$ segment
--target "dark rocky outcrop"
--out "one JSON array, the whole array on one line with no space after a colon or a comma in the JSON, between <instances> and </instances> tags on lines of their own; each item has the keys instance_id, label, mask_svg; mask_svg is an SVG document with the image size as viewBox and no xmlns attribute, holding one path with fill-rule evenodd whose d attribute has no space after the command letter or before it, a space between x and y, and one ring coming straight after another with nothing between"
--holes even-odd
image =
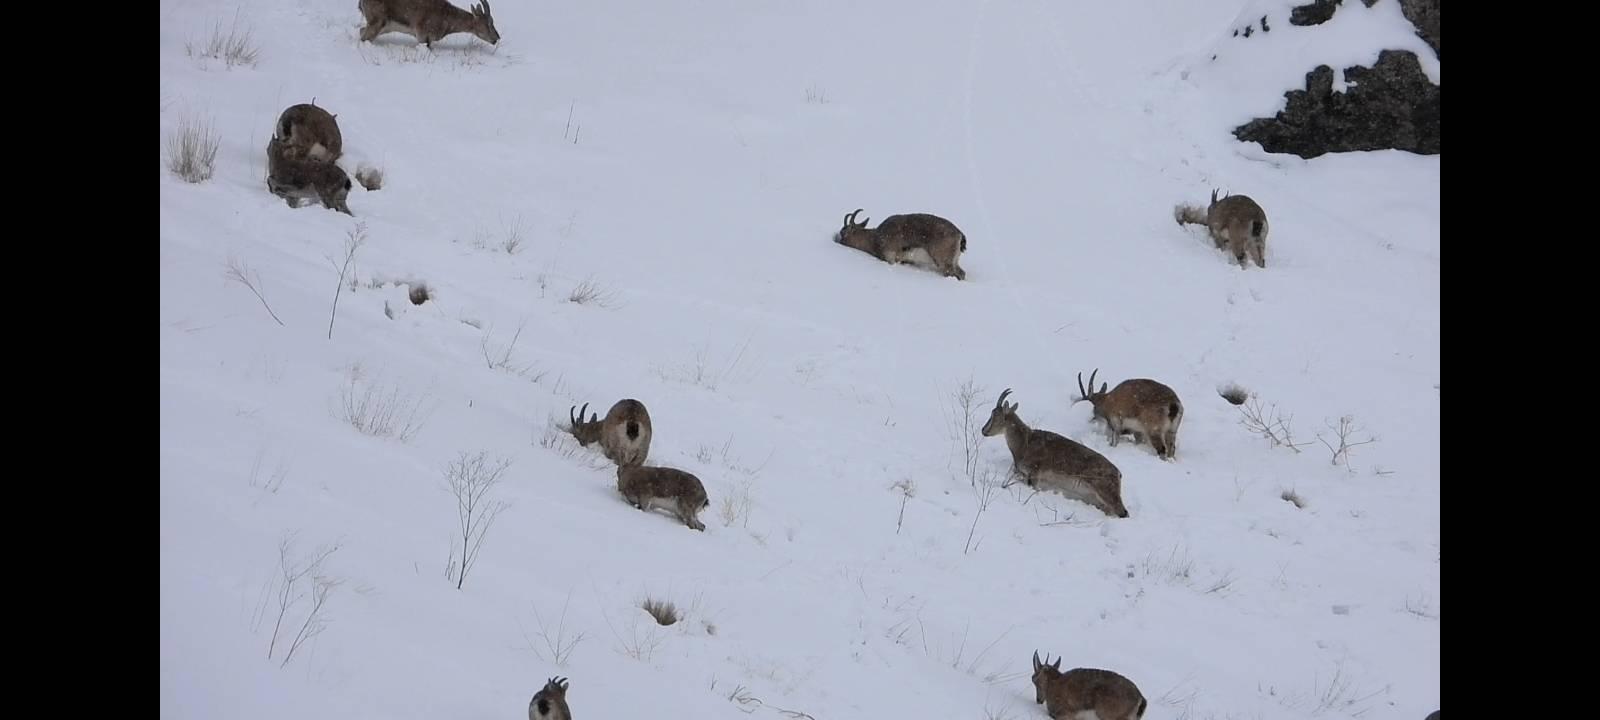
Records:
<instances>
[{"instance_id":1,"label":"dark rocky outcrop","mask_svg":"<svg viewBox=\"0 0 1600 720\"><path fill-rule=\"evenodd\" d=\"M1287 92L1287 106L1273 118L1259 118L1235 129L1234 134L1241 141L1258 142L1268 152L1291 153L1307 159L1331 152L1397 149L1423 154L1440 154L1439 119L1440 87L1431 83L1422 71L1418 58L1412 52L1385 50L1372 68L1353 66L1342 71L1349 86L1344 93L1333 93L1333 69L1323 64L1306 75L1306 89Z\"/></svg>"},{"instance_id":2,"label":"dark rocky outcrop","mask_svg":"<svg viewBox=\"0 0 1600 720\"><path fill-rule=\"evenodd\" d=\"M1425 41L1434 52L1435 56L1439 58L1439 35L1440 31L1439 14L1439 8L1440 0L1400 0L1401 7L1404 15L1413 25L1417 30L1418 35Z\"/></svg>"},{"instance_id":3,"label":"dark rocky outcrop","mask_svg":"<svg viewBox=\"0 0 1600 720\"><path fill-rule=\"evenodd\" d=\"M1267 152L1288 153L1309 159L1331 152L1397 149L1423 154L1440 154L1439 120L1440 88L1427 78L1416 55L1410 51L1384 50L1372 67L1353 66L1342 71L1348 87L1344 93L1333 93L1334 69L1323 64L1306 74L1306 89L1286 92L1286 107L1273 118L1258 118L1234 129L1234 136L1245 142L1258 142ZM1438 57L1439 39L1439 0L1387 0L1400 2L1403 12ZM1290 24L1304 26L1320 24L1330 19L1344 0L1318 0L1292 9ZM1368 7L1381 0L1362 0Z\"/></svg>"},{"instance_id":4,"label":"dark rocky outcrop","mask_svg":"<svg viewBox=\"0 0 1600 720\"><path fill-rule=\"evenodd\" d=\"M1304 26L1319 25L1331 19L1338 7L1342 4L1343 0L1315 0L1311 3L1293 8L1291 12L1290 21L1291 25ZM1371 7L1378 0L1362 0L1367 7Z\"/></svg>"}]
</instances>

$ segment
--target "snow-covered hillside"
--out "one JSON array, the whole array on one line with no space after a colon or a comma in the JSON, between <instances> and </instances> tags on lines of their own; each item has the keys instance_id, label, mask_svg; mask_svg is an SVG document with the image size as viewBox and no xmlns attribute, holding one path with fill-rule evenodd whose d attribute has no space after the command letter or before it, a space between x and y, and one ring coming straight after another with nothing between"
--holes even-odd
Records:
<instances>
[{"instance_id":1,"label":"snow-covered hillside","mask_svg":"<svg viewBox=\"0 0 1600 720\"><path fill-rule=\"evenodd\" d=\"M1033 651L1128 675L1151 701L1145 718L1418 718L1439 707L1440 159L1390 151L1297 159L1234 142L1231 127L1275 110L1312 65L1371 61L1383 47L1421 47L1393 1L1347 4L1325 27L1291 27L1283 0L749 2L496 2L497 48L459 34L427 50L398 34L360 45L356 0L161 1L161 716L169 718L518 718L548 676L567 676L577 718L1044 718L1028 676ZM982 438L969 475L956 393L965 382L979 389L971 411L978 425L1006 387L1025 421L1089 444L1121 468L1129 519L1001 482L1012 463L1003 438ZM610 464L560 433L573 404L601 413L625 396L643 400L655 422L650 462L695 472L711 495L704 534L623 503ZM264 149L278 112L311 98L338 115L348 168L381 167L384 188L350 193L354 218L315 206L291 209L264 189ZM965 282L883 262L830 241L845 213L861 207L874 225L892 213L933 212L953 220L969 237ZM1158 378L1186 404L1176 463L1128 441L1111 448L1075 383L1098 367L1101 379ZM1177 202L1204 203L1213 188L1254 196L1271 217L1266 269L1241 269L1171 214ZM457 590L457 505L445 482L451 463L480 452L509 464L488 502L506 502ZM209 119L221 139L214 178L187 184L166 169L165 138L188 118ZM1217 388L1243 385L1264 411L1291 419L1296 450L1251 433ZM254 66L197 57L217 26L250 31ZM638 607L646 597L675 602L687 617L661 628ZM1341 416L1354 419L1347 464L1329 462ZM395 433L363 434L349 416L371 423L389 409ZM1231 31L1265 13L1273 30L1237 38ZM340 282L350 237L363 241Z\"/></svg>"}]
</instances>

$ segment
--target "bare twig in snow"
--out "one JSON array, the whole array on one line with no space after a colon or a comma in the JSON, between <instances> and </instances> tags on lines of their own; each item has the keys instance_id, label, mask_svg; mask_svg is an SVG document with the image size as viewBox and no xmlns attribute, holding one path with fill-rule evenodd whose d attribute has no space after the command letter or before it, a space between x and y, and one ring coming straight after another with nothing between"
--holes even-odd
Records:
<instances>
[{"instance_id":1,"label":"bare twig in snow","mask_svg":"<svg viewBox=\"0 0 1600 720\"><path fill-rule=\"evenodd\" d=\"M283 321L277 316L265 299L259 288L260 282L259 275L252 270L245 264L232 257L228 260L226 277L247 287L258 299L271 316L280 326L284 325Z\"/></svg>"},{"instance_id":2,"label":"bare twig in snow","mask_svg":"<svg viewBox=\"0 0 1600 720\"><path fill-rule=\"evenodd\" d=\"M539 636L543 643L542 649L531 641L524 630L524 639L528 641L528 647L541 659L559 666L565 666L573 651L586 637L585 633L579 632L569 635L567 631L566 619L571 597L570 589L563 607L553 637L548 625L543 621L536 604L533 609L538 627Z\"/></svg>"},{"instance_id":3,"label":"bare twig in snow","mask_svg":"<svg viewBox=\"0 0 1600 720\"><path fill-rule=\"evenodd\" d=\"M1353 417L1348 414L1339 418L1337 424L1328 421L1327 425L1337 441L1337 446L1318 433L1317 439L1331 451L1331 465L1343 465L1346 469L1350 469L1349 459L1351 451L1356 447L1375 442L1378 438L1370 437L1360 440L1355 439L1356 434L1362 430L1355 424Z\"/></svg>"},{"instance_id":4,"label":"bare twig in snow","mask_svg":"<svg viewBox=\"0 0 1600 720\"><path fill-rule=\"evenodd\" d=\"M480 451L474 454L463 452L446 468L446 487L455 497L460 545L458 551L452 541L452 557L456 570L456 587L460 590L466 576L475 564L487 531L501 512L508 507L508 503L490 500L489 496L496 487L511 464L509 459L490 460L487 451Z\"/></svg>"},{"instance_id":5,"label":"bare twig in snow","mask_svg":"<svg viewBox=\"0 0 1600 720\"><path fill-rule=\"evenodd\" d=\"M1274 447L1286 447L1297 453L1301 452L1300 448L1310 444L1309 442L1296 443L1293 437L1292 422L1293 416L1281 416L1274 405L1264 407L1258 399L1251 398L1246 404L1237 407L1241 414L1240 423L1248 430L1269 440Z\"/></svg>"},{"instance_id":6,"label":"bare twig in snow","mask_svg":"<svg viewBox=\"0 0 1600 720\"><path fill-rule=\"evenodd\" d=\"M357 223L356 227L349 232L345 244L345 253L342 264L329 258L331 264L337 269L339 274L335 295L330 312L330 319L327 337L331 341L339 298L344 287L346 275L357 251L367 240L365 223Z\"/></svg>"}]
</instances>

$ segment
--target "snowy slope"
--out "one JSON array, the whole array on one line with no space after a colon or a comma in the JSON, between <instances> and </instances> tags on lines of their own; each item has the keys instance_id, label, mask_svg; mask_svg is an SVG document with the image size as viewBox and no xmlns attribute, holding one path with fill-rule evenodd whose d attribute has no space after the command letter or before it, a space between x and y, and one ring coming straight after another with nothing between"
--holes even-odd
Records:
<instances>
[{"instance_id":1,"label":"snowy slope","mask_svg":"<svg viewBox=\"0 0 1600 720\"><path fill-rule=\"evenodd\" d=\"M770 718L1043 717L1027 675L1034 650L1130 676L1152 702L1146 718L1419 718L1439 705L1439 158L1378 151L1301 160L1232 141L1233 125L1273 111L1314 64L1350 65L1415 39L1392 1L1345 7L1321 29L1289 26L1287 2L754 2L495 4L499 48L456 35L430 53L396 34L359 46L354 1L161 2L162 137L192 113L212 119L222 139L215 178L191 186L161 168L161 716L175 718L517 718L547 676L567 676L579 718ZM1024 420L1096 447L1124 471L1125 521L1061 498L998 489L982 514L950 422L958 384L981 385L977 423L1008 386ZM650 461L696 472L712 497L704 535L622 503L605 460L551 431L576 403L601 412L623 396L644 400L656 425ZM311 99L338 114L349 168L372 162L387 174L383 190L351 193L353 218L314 207L292 210L265 191L263 150L278 111ZM1072 397L1078 371L1107 378L1154 377L1174 387L1187 405L1176 464L1128 442L1113 449ZM829 241L844 214L860 206L875 223L894 212L938 212L968 235L967 283L884 263ZM495 497L507 502L460 591L445 576L457 515L443 472L459 453L484 451L512 462ZM1172 223L1175 202L1203 202L1214 186L1256 197L1272 219L1266 271L1230 266L1198 229ZM291 604L271 660L281 542L295 559L336 542L318 573L332 580L322 632L280 664L312 598ZM361 434L340 416L350 387L417 408L421 429L406 441ZM1236 381L1295 419L1298 454L1250 434L1215 388ZM227 67L184 50L236 16L262 50L255 67ZM1337 468L1316 436L1346 414L1373 438ZM693 608L685 622L660 629L636 606L646 594ZM565 604L565 632L584 636L560 667L544 651L540 621L554 634ZM365 235L327 337L345 241L360 222ZM998 479L1011 464L1003 440L981 442L978 475ZM225 277L230 263L248 272L281 326L248 288ZM1273 31L1237 39L1231 30L1264 13ZM413 306L400 282L426 283L433 299ZM599 302L568 301L585 282L603 292Z\"/></svg>"}]
</instances>

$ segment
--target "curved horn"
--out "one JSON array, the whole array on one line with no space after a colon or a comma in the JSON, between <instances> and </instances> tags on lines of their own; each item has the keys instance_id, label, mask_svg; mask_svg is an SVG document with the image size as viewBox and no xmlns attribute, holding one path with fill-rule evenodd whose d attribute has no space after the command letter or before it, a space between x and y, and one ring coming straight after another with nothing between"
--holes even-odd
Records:
<instances>
[{"instance_id":1,"label":"curved horn","mask_svg":"<svg viewBox=\"0 0 1600 720\"><path fill-rule=\"evenodd\" d=\"M1002 392L997 401L996 406L997 409L1002 408L1006 399L1012 392L1012 389L1008 388Z\"/></svg>"},{"instance_id":2,"label":"curved horn","mask_svg":"<svg viewBox=\"0 0 1600 720\"><path fill-rule=\"evenodd\" d=\"M1081 373L1077 373L1077 381L1080 392L1080 396L1073 400L1073 404L1087 400L1093 402L1092 397L1094 394L1094 381L1098 370L1096 369L1091 375L1087 388L1085 387Z\"/></svg>"},{"instance_id":3,"label":"curved horn","mask_svg":"<svg viewBox=\"0 0 1600 720\"><path fill-rule=\"evenodd\" d=\"M856 216L864 210L861 207L845 216L845 223L847 226L858 225L855 221Z\"/></svg>"}]
</instances>

